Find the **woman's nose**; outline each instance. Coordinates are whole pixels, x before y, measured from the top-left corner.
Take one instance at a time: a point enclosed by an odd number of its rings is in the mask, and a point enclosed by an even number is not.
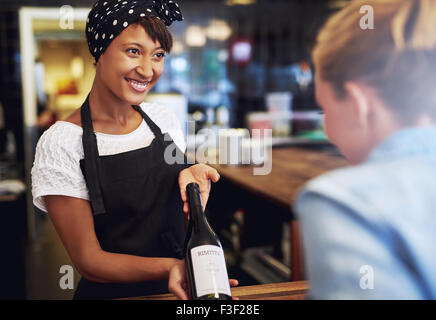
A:
[[[137,67],[136,70],[140,76],[141,76],[146,79],[149,79],[153,77],[153,66],[151,61],[147,59],[142,59],[140,63]]]

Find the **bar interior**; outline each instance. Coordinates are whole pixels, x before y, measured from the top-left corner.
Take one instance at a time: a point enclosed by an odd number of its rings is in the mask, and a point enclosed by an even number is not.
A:
[[[233,295],[246,299],[306,299],[310,285],[303,252],[303,234],[293,205],[304,185],[314,178],[335,170],[348,167],[350,163],[325,134],[324,116],[315,92],[315,69],[312,53],[318,33],[328,18],[349,4],[347,0],[179,0],[184,19],[167,27],[173,36],[172,51],[165,56],[163,71],[158,81],[145,98],[145,103],[158,104],[170,109],[180,122],[189,165],[205,163],[220,174],[219,182],[212,183],[205,214],[222,245],[229,279],[238,279],[239,285],[232,289]],[[0,250],[4,255],[0,271],[5,276],[0,287],[0,299],[71,300],[82,276],[66,249],[49,215],[35,205],[32,190],[32,175],[37,145],[46,130],[70,117],[87,98],[98,70],[89,51],[86,35],[87,19],[93,0],[46,1],[26,0],[3,0],[0,9],[0,213]],[[177,299],[173,293],[158,295],[124,297],[130,299]]]

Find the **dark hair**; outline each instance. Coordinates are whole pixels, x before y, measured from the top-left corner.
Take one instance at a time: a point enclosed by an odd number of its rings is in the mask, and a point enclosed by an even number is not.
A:
[[[173,43],[173,39],[172,35],[163,21],[157,17],[153,15],[145,15],[144,17],[140,17],[136,22],[132,23],[141,25],[154,42],[158,40],[165,52],[170,53]],[[95,6],[99,0],[95,0],[92,6]]]
[[[156,17],[151,15],[147,15],[140,18],[136,23],[142,26],[147,33],[154,42],[158,41],[164,50],[169,54],[171,50],[173,45],[173,38],[171,34],[166,26],[163,21]]]

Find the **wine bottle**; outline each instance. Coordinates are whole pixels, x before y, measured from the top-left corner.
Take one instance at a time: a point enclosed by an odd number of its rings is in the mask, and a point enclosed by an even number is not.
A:
[[[191,232],[186,249],[186,264],[187,268],[190,298],[194,300],[232,300],[229,282],[223,250],[219,239],[209,224],[204,214],[199,187],[197,183],[191,183],[186,186],[190,212],[190,228]]]

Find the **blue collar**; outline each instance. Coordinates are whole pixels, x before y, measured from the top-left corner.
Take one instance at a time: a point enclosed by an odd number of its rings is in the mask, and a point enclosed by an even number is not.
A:
[[[366,162],[379,161],[389,159],[400,158],[405,156],[428,155],[432,155],[436,156],[436,126],[431,126],[429,127],[411,127],[403,129],[394,133],[386,139],[374,149],[370,153],[366,161]]]

